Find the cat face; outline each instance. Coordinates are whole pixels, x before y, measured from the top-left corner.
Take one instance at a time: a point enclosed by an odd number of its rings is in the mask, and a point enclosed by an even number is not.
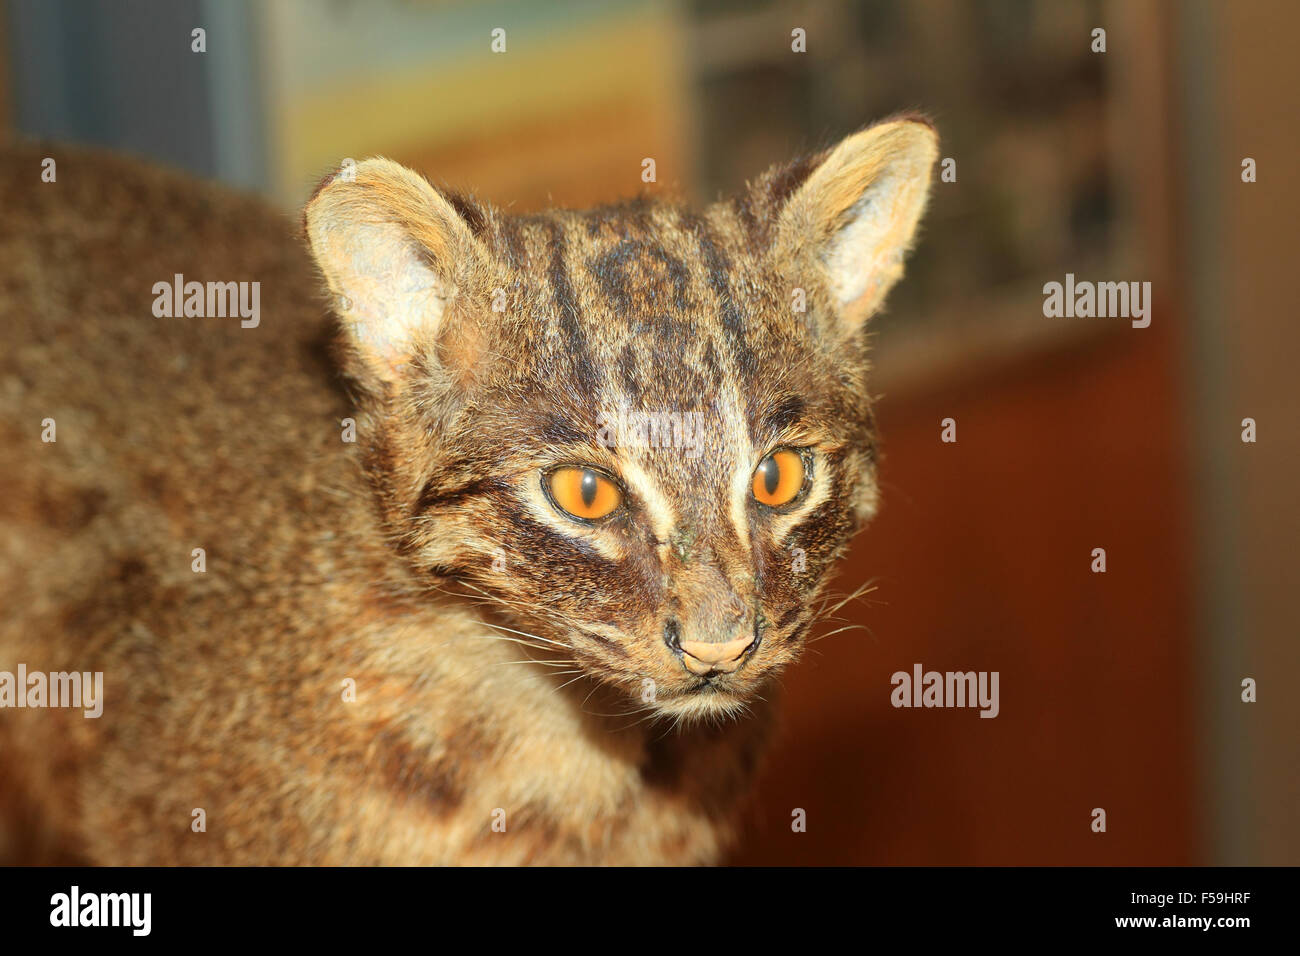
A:
[[[343,323],[345,364],[363,396],[367,467],[395,541],[420,574],[501,608],[539,660],[572,665],[649,709],[684,718],[736,712],[801,650],[830,567],[857,525],[875,508],[874,430],[867,388],[864,323],[896,280],[926,200],[937,141],[927,123],[902,119],[864,130],[824,154],[766,173],[741,197],[698,212],[644,200],[594,210],[516,217],[437,191],[420,177],[386,160],[367,160],[350,180],[328,180],[306,209],[306,231]]]

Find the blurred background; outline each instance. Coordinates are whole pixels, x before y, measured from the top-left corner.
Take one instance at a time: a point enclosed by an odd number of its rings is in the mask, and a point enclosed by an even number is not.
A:
[[[956,181],[939,182],[910,273],[875,326],[885,505],[878,520],[857,539],[837,586],[876,588],[841,613],[868,628],[828,636],[785,680],[785,723],[734,862],[794,864],[1300,864],[1299,461],[1295,388],[1300,332],[1293,291],[1300,205],[1297,175],[1300,5],[1286,0],[1053,0],[786,2],[602,0],[0,0],[0,129],[105,145],[259,192],[291,214],[340,159],[384,154],[517,212],[656,192],[702,202],[738,188],[768,165],[823,146],[873,119],[915,108],[936,120]],[[992,721],[964,709],[893,709],[890,675],[919,663],[928,669],[999,671],[1002,712]],[[1095,281],[1151,281],[1152,325],[1135,330],[1125,320],[1044,318],[1043,285],[1068,273]],[[657,183],[640,181],[645,157],[656,159]],[[793,809],[806,810],[808,832],[791,832]],[[1107,572],[1092,573],[1093,548],[1106,549]],[[1258,702],[1242,702],[1243,679],[1257,681]],[[1093,808],[1106,809],[1107,832],[1092,832]],[[1242,442],[1242,419],[1257,422],[1258,441]],[[945,418],[956,420],[957,442],[940,441]],[[1242,182],[1244,159],[1255,160],[1257,182]],[[1105,29],[1105,52],[1094,52],[1094,28]]]

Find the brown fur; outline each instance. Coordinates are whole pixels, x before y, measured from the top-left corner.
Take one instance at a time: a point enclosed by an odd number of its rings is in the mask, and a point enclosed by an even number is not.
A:
[[[773,676],[797,657],[831,564],[875,505],[874,440],[862,323],[892,283],[925,199],[935,142],[927,125],[900,121],[858,134],[830,153],[765,174],[740,198],[697,212],[644,200],[588,211],[514,217],[438,190],[392,163],[363,162],[354,181],[327,179],[306,209],[305,232],[344,324],[332,334],[311,260],[293,226],[255,201],[113,156],[61,147],[12,147],[0,159],[0,307],[7,343],[0,365],[0,431],[8,461],[0,479],[0,669],[103,671],[106,701],[98,721],[73,710],[0,710],[0,852],[21,859],[130,863],[690,863],[716,861],[729,843],[772,722]],[[177,273],[198,281],[261,281],[261,325],[245,330],[235,318],[153,318],[151,286]],[[580,526],[545,506],[537,475],[561,462],[589,463],[627,481],[626,510],[600,526]],[[622,406],[704,414],[706,451],[599,446],[597,413]],[[763,513],[734,493],[768,449],[807,447],[814,478],[806,503],[789,514]],[[826,263],[855,208],[886,217],[881,259],[851,302]],[[670,624],[695,641],[725,641],[749,628],[762,639],[744,666],[704,687],[665,643]],[[887,167],[906,186],[858,203]],[[58,157],[58,183],[39,182],[41,156]],[[357,443],[340,441],[342,419],[357,419]],[[57,420],[57,443],[40,442],[43,418]],[[191,571],[191,549],[206,548],[207,573]],[[790,310],[793,287],[807,290],[807,313]],[[417,320],[407,335],[390,323],[404,309]],[[193,809],[206,811],[207,832],[191,832]],[[342,700],[346,678],[356,680],[356,702]]]

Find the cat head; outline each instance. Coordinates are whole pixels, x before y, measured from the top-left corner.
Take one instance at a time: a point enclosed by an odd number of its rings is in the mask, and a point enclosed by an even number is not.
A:
[[[820,154],[771,170],[738,197],[697,211],[645,199],[596,209],[515,216],[439,190],[417,174],[385,159],[370,159],[324,182],[304,211],[307,236],[340,320],[343,363],[361,398],[360,433],[368,473],[393,541],[417,573],[431,582],[451,582],[505,609],[522,640],[666,715],[688,718],[735,712],[799,653],[832,564],[876,505],[875,436],[867,384],[866,323],[897,281],[927,200],[938,140],[928,122],[905,117],[866,128]]]

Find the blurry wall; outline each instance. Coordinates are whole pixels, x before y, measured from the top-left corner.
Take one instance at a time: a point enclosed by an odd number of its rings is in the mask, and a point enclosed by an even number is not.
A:
[[[1185,288],[1194,335],[1189,344],[1187,403],[1198,490],[1198,628],[1201,638],[1201,736],[1213,758],[1202,765],[1216,860],[1296,865],[1300,860],[1300,667],[1300,560],[1296,559],[1300,535],[1300,438],[1294,370],[1300,355],[1300,333],[1290,279],[1296,261],[1300,190],[1292,170],[1300,148],[1299,84],[1292,40],[1300,30],[1300,4],[1267,2],[1215,3],[1203,0],[1187,7],[1180,28],[1184,192],[1175,216],[1182,240]],[[1217,436],[1239,432],[1246,416],[1255,419],[1261,432],[1256,444],[1220,443]],[[1245,708],[1239,702],[1240,680],[1248,675],[1259,683],[1259,704]],[[1242,161],[1249,156],[1258,164],[1258,182],[1242,183]]]
[[[266,184],[267,162],[263,132],[261,62],[252,44],[254,5],[248,0],[173,0],[8,0],[4,7],[11,114],[16,129],[29,134],[102,145],[131,152],[239,186],[259,188]],[[211,37],[206,54],[194,54],[191,30],[201,25]]]

